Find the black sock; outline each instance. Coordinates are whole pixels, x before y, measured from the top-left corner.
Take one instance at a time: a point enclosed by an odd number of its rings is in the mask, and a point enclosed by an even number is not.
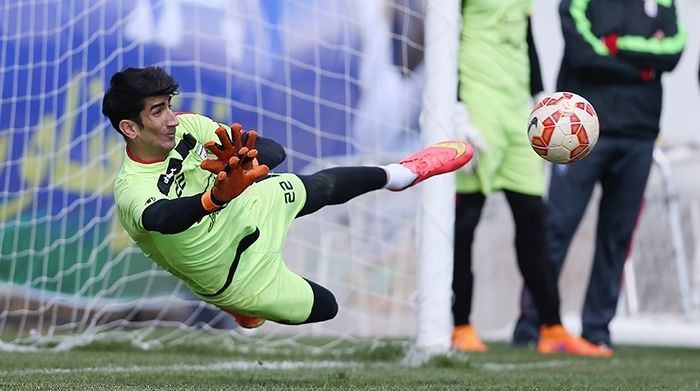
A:
[[[337,167],[323,170],[311,175],[299,175],[306,189],[307,196],[305,204],[297,217],[303,216],[314,212],[327,205],[335,205],[344,203],[362,194],[375,190],[380,189],[386,184],[387,176],[383,168],[377,167]]]

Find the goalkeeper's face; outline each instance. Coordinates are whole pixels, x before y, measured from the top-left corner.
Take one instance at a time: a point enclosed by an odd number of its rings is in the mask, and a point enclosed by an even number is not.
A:
[[[165,158],[175,146],[175,132],[176,128],[179,124],[177,116],[171,109],[171,96],[158,96],[145,98],[144,108],[139,115],[143,125],[138,131],[138,135],[134,141],[138,143],[141,150],[145,152],[152,157],[155,156]]]

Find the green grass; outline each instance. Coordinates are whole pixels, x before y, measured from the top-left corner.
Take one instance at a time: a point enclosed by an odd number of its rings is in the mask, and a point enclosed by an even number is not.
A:
[[[330,346],[318,340],[317,345],[326,346],[320,351],[306,347],[296,348],[292,345],[275,349],[232,348],[236,343],[213,343],[209,340],[204,344],[188,343],[184,345],[145,351],[130,347],[127,343],[96,343],[86,347],[65,352],[0,352],[0,389],[23,390],[144,390],[167,389],[190,390],[260,389],[399,390],[409,389],[436,390],[492,389],[497,390],[574,390],[700,389],[700,350],[694,349],[620,346],[613,359],[592,359],[562,356],[542,356],[531,350],[515,349],[503,344],[491,344],[489,353],[476,355],[454,354],[434,358],[417,367],[406,364],[404,348],[408,344],[398,341],[378,344],[374,341],[346,343]]]

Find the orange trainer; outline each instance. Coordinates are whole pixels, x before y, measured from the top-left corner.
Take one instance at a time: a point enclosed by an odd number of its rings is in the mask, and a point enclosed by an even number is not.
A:
[[[577,356],[596,357],[612,357],[614,351],[608,347],[595,345],[581,338],[575,337],[568,332],[561,324],[557,325],[544,325],[540,327],[540,337],[537,346],[538,353],[546,354],[563,353]]]
[[[453,329],[452,338],[452,348],[461,352],[471,352],[482,353],[488,351],[487,347],[479,337],[474,328],[469,324],[457,326]]]

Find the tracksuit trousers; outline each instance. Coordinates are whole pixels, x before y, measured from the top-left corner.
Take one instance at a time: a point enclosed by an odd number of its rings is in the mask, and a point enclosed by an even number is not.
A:
[[[593,343],[611,345],[609,325],[615,314],[621,287],[623,267],[629,251],[632,235],[637,222],[653,158],[654,140],[602,137],[591,154],[580,161],[565,165],[553,165],[547,200],[548,220],[546,232],[548,247],[558,275],[561,271],[569,246],[583,216],[596,184],[600,184],[602,192],[598,213],[594,258],[582,312],[582,337]],[[521,299],[521,315],[517,322],[513,335],[513,344],[531,343],[537,340],[539,323],[537,310],[533,303],[530,293],[525,286]]]

